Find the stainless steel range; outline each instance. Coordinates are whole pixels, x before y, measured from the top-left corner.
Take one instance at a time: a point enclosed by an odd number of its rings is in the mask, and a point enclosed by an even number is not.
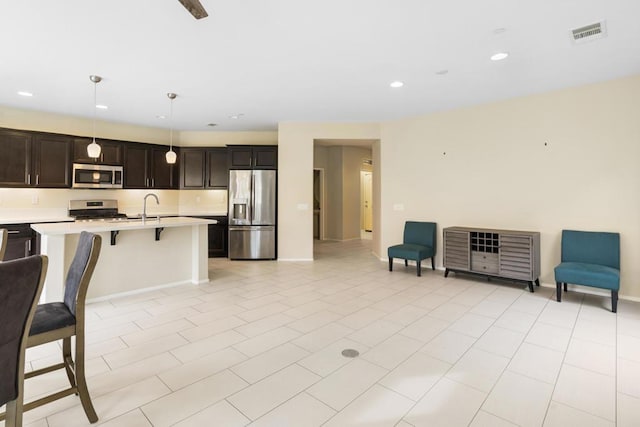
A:
[[[87,222],[96,221],[103,221],[126,220],[127,218],[126,214],[118,212],[118,202],[114,199],[93,199],[89,200],[70,200],[68,212],[69,216],[74,217],[76,221],[83,221]]]

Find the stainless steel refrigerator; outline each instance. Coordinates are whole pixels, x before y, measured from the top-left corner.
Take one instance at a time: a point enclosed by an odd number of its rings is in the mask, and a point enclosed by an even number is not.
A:
[[[276,255],[276,170],[230,170],[229,191],[228,197],[229,203],[229,259],[275,259]]]

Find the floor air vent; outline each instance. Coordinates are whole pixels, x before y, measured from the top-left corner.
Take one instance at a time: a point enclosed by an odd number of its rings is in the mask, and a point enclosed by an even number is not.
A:
[[[592,24],[578,28],[572,30],[572,38],[575,43],[581,43],[601,38],[606,35],[605,21],[596,23]]]

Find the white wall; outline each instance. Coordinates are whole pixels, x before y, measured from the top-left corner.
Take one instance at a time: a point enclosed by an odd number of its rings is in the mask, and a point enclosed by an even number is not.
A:
[[[401,241],[403,222],[410,219],[436,221],[440,229],[456,225],[541,231],[542,282],[554,283],[553,268],[559,262],[561,229],[617,231],[621,233],[621,295],[640,297],[640,151],[640,76],[624,79],[410,119],[381,124],[382,190],[381,249]],[[404,204],[404,211],[393,210],[393,204]],[[442,249],[440,240],[437,263],[441,265]]]

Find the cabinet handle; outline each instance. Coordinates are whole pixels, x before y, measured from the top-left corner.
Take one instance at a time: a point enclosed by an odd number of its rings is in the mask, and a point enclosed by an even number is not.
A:
[[[8,234],[19,234],[20,232],[21,231],[14,230],[10,230],[9,229]]]
[[[27,184],[30,185],[31,185],[31,174],[28,174],[27,177]]]
[[[36,177],[36,185],[39,185],[39,174],[37,174]]]

